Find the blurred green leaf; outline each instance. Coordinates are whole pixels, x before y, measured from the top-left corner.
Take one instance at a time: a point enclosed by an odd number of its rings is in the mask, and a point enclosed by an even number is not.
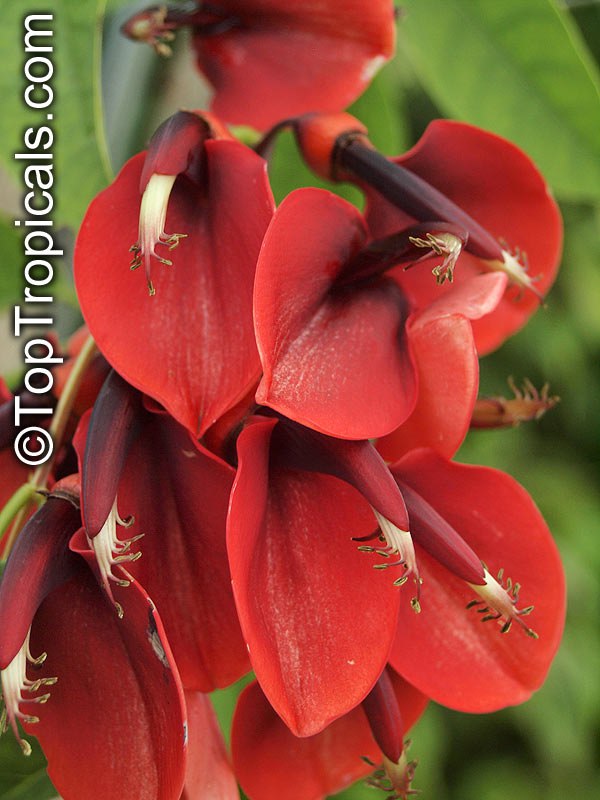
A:
[[[600,6],[596,0],[589,0],[589,2],[580,2],[568,3],[569,10],[580,30],[597,63],[600,63]]]
[[[22,249],[18,235],[9,220],[0,217],[0,263],[2,267],[0,271],[0,309],[4,308],[15,303],[22,292],[22,271],[21,267]]]
[[[444,113],[490,129],[514,141],[531,155],[557,193],[569,198],[598,198],[600,194],[600,111],[598,70],[577,28],[567,13],[559,11],[549,0],[504,0],[495,4],[485,0],[405,0],[406,15],[399,27],[401,40],[422,82]]]
[[[30,757],[24,757],[19,746],[10,732],[0,740],[0,800],[47,800],[57,795],[56,789],[52,785],[46,773],[46,762],[40,748],[35,739],[27,737],[32,746],[32,753]]]
[[[40,45],[52,45],[53,53],[37,53],[38,57],[47,57],[54,65],[54,75],[49,81],[54,91],[54,101],[48,108],[35,110],[26,106],[23,95],[27,82],[23,70],[27,58],[35,57],[35,53],[25,54],[24,35],[25,8],[20,0],[4,0],[2,25],[0,29],[0,47],[4,65],[0,75],[0,92],[3,102],[3,112],[0,116],[1,157],[8,170],[16,176],[20,185],[24,161],[13,161],[13,153],[28,151],[23,142],[24,129],[48,125],[54,129],[55,139],[51,149],[54,154],[54,187],[55,207],[51,215],[54,222],[77,227],[90,200],[109,181],[111,172],[103,140],[99,80],[99,33],[104,0],[40,0],[35,5],[35,15],[52,14],[54,20],[33,22],[32,27],[38,30],[53,30],[54,36],[32,40]],[[48,112],[54,116],[50,122],[47,118]]]

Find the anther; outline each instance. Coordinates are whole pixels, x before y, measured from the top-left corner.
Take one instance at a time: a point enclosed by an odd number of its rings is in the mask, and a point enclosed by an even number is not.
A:
[[[517,622],[528,636],[535,639],[539,638],[537,633],[526,625],[522,618],[529,615],[534,609],[533,604],[522,609],[517,608],[518,597],[521,586],[508,577],[502,582],[504,570],[499,570],[497,580],[485,569],[485,585],[468,584],[484,599],[471,601],[467,604],[466,609],[476,608],[478,614],[482,615],[482,622],[497,621],[501,624],[500,631],[505,634],[510,630],[513,622]]]
[[[177,175],[152,174],[143,193],[140,210],[138,241],[130,247],[133,257],[130,264],[130,269],[135,270],[144,263],[149,292],[152,296],[155,292],[150,276],[151,270],[151,258],[155,258],[158,262],[168,266],[172,266],[172,261],[161,256],[156,253],[156,248],[159,244],[166,246],[171,251],[177,247],[181,239],[188,235],[180,233],[168,234],[164,229],[169,199]]]
[[[45,693],[37,697],[24,697],[23,692],[34,693],[44,686],[54,685],[57,681],[56,677],[43,678],[32,681],[27,677],[27,663],[40,667],[46,657],[45,653],[36,658],[32,657],[29,647],[30,632],[29,631],[20,649],[8,666],[0,672],[0,680],[4,705],[0,718],[0,733],[4,733],[10,726],[25,755],[31,755],[31,747],[27,741],[21,738],[17,721],[33,724],[39,722],[39,717],[23,713],[20,709],[20,703],[29,703],[44,704],[50,699],[50,693]]]
[[[141,551],[129,552],[132,544],[142,538],[143,534],[139,534],[126,540],[120,540],[117,535],[117,526],[128,528],[133,522],[133,517],[120,518],[117,508],[116,498],[109,514],[97,537],[88,538],[88,543],[95,553],[103,585],[109,597],[117,609],[117,613],[122,617],[122,608],[115,602],[110,584],[112,582],[118,586],[125,587],[130,585],[130,579],[117,577],[112,571],[113,567],[128,562],[135,562],[142,556]]]
[[[437,234],[427,233],[425,237],[409,237],[409,241],[416,247],[429,249],[432,253],[426,254],[425,259],[431,255],[444,256],[442,263],[432,269],[432,273],[436,279],[437,285],[443,285],[447,279],[449,283],[452,283],[454,278],[454,271],[458,257],[462,251],[464,243],[459,237],[449,233],[439,233]],[[415,262],[404,269],[408,269],[416,263]]]

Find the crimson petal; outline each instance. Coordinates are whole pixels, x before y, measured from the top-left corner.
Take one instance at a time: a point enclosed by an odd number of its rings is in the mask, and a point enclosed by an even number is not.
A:
[[[81,524],[79,510],[66,499],[50,497],[28,522],[20,533],[9,556],[0,586],[0,669],[5,669],[16,656],[24,642],[38,607],[47,595],[70,578],[74,567],[75,558],[68,548],[69,540]]]
[[[418,532],[415,528],[415,542],[423,577],[421,614],[417,617],[400,609],[398,633],[389,662],[408,680],[434,700],[457,710],[472,712],[487,712],[524,701],[542,684],[560,641],[564,621],[565,597],[564,577],[558,552],[546,525],[528,494],[509,476],[493,469],[454,464],[429,451],[420,450],[408,455],[391,469],[396,476],[419,494],[457,531],[487,565],[493,576],[503,567],[505,577],[522,584],[519,606],[534,604],[535,609],[527,621],[540,636],[537,640],[530,638],[514,623],[510,632],[502,636],[498,623],[491,621],[483,622],[474,609],[466,610],[466,605],[476,597],[472,589],[445,569],[418,545]]]
[[[559,211],[541,175],[528,157],[507,140],[467,124],[438,119],[430,124],[422,138],[410,151],[392,160],[413,172],[441,191],[482,225],[509,250],[517,248],[527,256],[529,276],[535,280],[535,287],[543,296],[553,283],[559,263],[562,240],[562,225]],[[520,291],[516,286],[509,289],[495,312],[473,323],[478,350],[482,354],[495,348],[522,326],[540,303],[531,290]],[[454,285],[437,286],[426,268],[420,267],[409,270],[398,279],[415,306],[423,308],[441,291],[451,294],[467,277],[486,269],[485,263],[463,251],[457,263]],[[372,234],[378,238],[392,233],[415,221],[387,202],[375,191],[368,189],[367,217]]]
[[[284,796],[287,800],[320,800],[341,790],[360,778],[369,774],[374,769],[363,761],[363,756],[375,763],[379,762],[381,757],[362,708],[356,708],[333,723],[320,733],[310,737],[298,738],[289,731],[268,702],[256,681],[244,689],[238,700],[232,727],[232,752],[236,773],[244,790],[252,800],[278,800]],[[392,675],[392,680],[407,731],[424,710],[427,699],[397,675]]]
[[[238,439],[239,466],[233,490],[228,520],[227,541],[234,593],[242,627],[255,673],[270,702],[296,735],[311,736],[358,704],[372,687],[386,663],[400,596],[389,577],[373,570],[368,559],[356,549],[349,537],[372,532],[375,523],[368,505],[351,487],[329,476],[269,466],[270,436],[276,420],[260,420],[248,426]]]
[[[409,321],[407,331],[418,372],[419,391],[415,408],[409,417],[400,427],[377,443],[377,447],[387,460],[394,461],[411,450],[420,447],[430,447],[446,457],[452,457],[460,446],[469,428],[479,385],[479,366],[471,321],[492,312],[501,300],[507,280],[504,274],[477,275],[462,283],[454,293],[441,295],[426,308],[414,314]]]
[[[211,140],[206,142],[206,181],[201,187],[184,177],[177,178],[169,201],[165,228],[186,234],[173,257],[173,266],[158,264],[152,275],[157,295],[149,298],[145,280],[128,269],[128,249],[138,239],[139,185],[144,159],[142,153],[127,163],[113,184],[93,201],[83,222],[76,246],[75,272],[78,295],[88,327],[108,361],[130,383],[160,402],[180,422],[198,437],[246,393],[260,372],[252,325],[252,291],[257,254],[273,209],[273,201],[267,181],[265,162],[245,146],[233,141]]]
[[[197,692],[185,692],[188,716],[189,734],[188,759],[184,791],[180,800],[239,800],[239,793],[236,779],[231,766],[215,713],[208,696]]]
[[[351,0],[340,9],[338,0],[298,0],[292,4],[275,0],[224,0],[218,5],[238,21],[216,35],[203,36],[201,31],[194,36],[194,44],[198,66],[217,91],[211,108],[229,122],[250,124],[262,130],[284,118],[311,111],[339,111],[346,107],[364,90],[379,67],[393,54],[395,38],[394,10],[391,0],[372,0],[368,3]]]
[[[152,415],[147,421],[130,454],[119,488],[119,505],[126,513],[134,516],[134,522],[127,535],[145,534],[140,543],[142,558],[127,567],[146,587],[159,607],[185,688],[206,692],[228,685],[249,670],[249,663],[235,608],[227,559],[225,532],[227,509],[235,470],[194,442],[184,429],[165,415]]]
[[[326,191],[306,188],[295,191],[285,199],[277,211],[266,235],[257,268],[254,302],[255,328],[264,374],[257,392],[257,401],[323,433],[350,439],[365,439],[384,435],[397,427],[410,413],[416,400],[416,377],[403,327],[409,310],[393,280],[385,278],[359,288],[335,289],[335,283],[346,263],[366,242],[367,234],[362,217],[354,207]]]
[[[125,617],[120,620],[105,599],[92,575],[82,563],[80,575],[49,595],[35,617],[30,644],[33,652],[48,652],[43,673],[58,677],[48,702],[38,711],[39,723],[26,725],[27,730],[38,737],[49,763],[48,771],[55,786],[65,800],[120,800],[125,797],[134,797],[138,800],[179,800],[184,780],[186,752],[186,719],[183,692],[161,622],[152,602],[143,589],[135,582],[127,588],[115,587],[115,595],[127,609]]]

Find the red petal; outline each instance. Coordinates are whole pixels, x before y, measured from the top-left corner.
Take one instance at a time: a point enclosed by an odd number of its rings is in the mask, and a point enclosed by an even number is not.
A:
[[[315,736],[299,738],[292,734],[277,715],[262,692],[256,681],[244,689],[238,700],[232,727],[232,752],[236,774],[244,791],[251,800],[279,800],[284,797],[288,800],[320,800],[343,789],[373,770],[361,757],[369,757],[375,764],[381,757],[374,741],[362,708],[356,708]]]
[[[459,447],[468,431],[478,390],[479,367],[470,320],[476,319],[493,311],[501,300],[507,280],[505,275],[496,273],[476,276],[462,282],[454,292],[442,294],[421,311],[416,313],[408,324],[408,336],[418,372],[419,391],[416,406],[409,418],[395,431],[378,442],[378,448],[387,460],[394,461],[413,448],[430,447],[446,457],[452,457]]]
[[[129,248],[137,241],[140,200],[138,186],[144,158],[141,154],[127,163],[115,182],[97,197],[88,210],[77,241],[75,270],[78,294],[87,325],[105,356],[125,380],[162,403],[168,411],[194,434],[199,435],[248,391],[260,372],[252,325],[252,291],[255,264],[263,236],[272,213],[273,203],[266,178],[265,163],[249,149],[234,141],[206,141],[207,166],[206,191],[184,178],[177,180],[169,202],[165,230],[187,234],[172,255],[173,267],[155,263],[152,275],[157,295],[150,298],[143,275],[129,272]]]
[[[68,541],[81,525],[79,510],[66,500],[50,497],[26,524],[20,533],[9,556],[0,585],[0,669],[5,669],[14,659],[24,642],[36,612],[47,595],[70,578],[74,567],[75,558],[68,548]]]
[[[511,143],[495,135],[462,123],[439,120],[430,124],[420,141],[407,153],[393,160],[414,172],[448,196],[481,224],[508,249],[518,248],[527,255],[530,277],[539,278],[534,285],[544,295],[553,283],[559,263],[562,239],[562,225],[558,209],[541,175],[528,157]],[[497,310],[473,324],[478,349],[481,354],[492,350],[523,325],[529,316],[537,309],[539,302],[533,292],[510,287]],[[437,286],[425,266],[416,267],[400,276],[400,283],[417,307],[425,307],[441,292],[452,293],[469,276],[486,269],[485,264],[464,251],[458,260],[454,285]],[[369,206],[367,215],[373,236],[377,238],[391,233],[411,223],[412,219],[391,206],[375,192],[369,190]]]
[[[82,515],[87,537],[92,538],[99,534],[108,517],[116,497],[120,477],[132,443],[139,433],[142,416],[142,397],[112,369],[105,381],[88,418],[81,422],[73,440],[74,447],[80,452],[85,440],[84,459],[80,458]]]
[[[257,395],[258,402],[269,406],[303,424],[330,435],[351,439],[363,439],[385,435],[406,419],[415,404],[416,378],[404,332],[404,323],[408,310],[401,294],[390,278],[359,288],[332,290],[334,282],[343,270],[346,261],[365,244],[366,234],[361,214],[348,203],[323,190],[300,189],[288,196],[280,206],[267,233],[257,268],[255,292],[255,327],[264,373]]]
[[[249,670],[248,654],[241,633],[234,603],[226,552],[225,527],[229,498],[234,476],[233,469],[201,447],[195,445],[185,430],[167,417],[154,415],[146,425],[130,454],[119,490],[119,506],[125,514],[134,516],[135,522],[126,537],[144,532],[144,537],[139,543],[143,558],[127,567],[148,589],[159,608],[185,687],[206,692],[228,685]]]
[[[539,641],[528,638],[515,623],[510,632],[503,636],[497,623],[490,621],[484,623],[474,609],[466,610],[465,605],[477,596],[469,587],[438,564],[416,544],[423,582],[421,593],[422,614],[415,615],[401,607],[398,631],[390,662],[404,677],[434,700],[457,710],[472,712],[487,712],[524,701],[542,684],[558,646],[563,628],[565,605],[564,577],[558,552],[546,525],[528,494],[509,476],[492,469],[450,463],[431,452],[418,451],[407,456],[391,469],[404,481],[413,488],[447,520],[484,561],[494,576],[503,567],[504,575],[522,584],[518,607],[534,604],[536,608],[526,621],[539,635]]]
[[[284,419],[279,419],[271,444],[271,458],[277,466],[295,470],[324,473],[338,478],[354,487],[372,507],[401,530],[409,530],[408,514],[404,501],[396,483],[383,459],[369,440],[349,441],[323,435]]]
[[[50,595],[36,616],[32,633],[32,652],[37,655],[44,650],[49,655],[43,667],[44,674],[59,677],[47,704],[34,708],[41,722],[27,726],[29,732],[38,736],[49,763],[48,772],[55,786],[65,800],[120,800],[131,797],[137,800],[179,800],[184,780],[186,752],[186,725],[183,693],[160,620],[151,601],[138,583],[124,588],[114,587],[115,596],[127,610],[122,620],[106,601],[90,572],[82,566],[81,578],[70,582]]]
[[[314,111],[342,111],[365,89],[379,66],[393,54],[395,39],[393,4],[390,0],[372,0],[368,3],[353,0],[344,3],[343,11],[335,0],[305,0],[291,4],[275,0],[224,0],[220,5],[242,21],[225,32],[212,36],[195,35],[194,42],[199,67],[217,91],[211,108],[229,122],[244,123],[263,129],[287,117]]]
[[[419,392],[416,407],[407,420],[395,431],[378,441],[377,448],[388,461],[396,460],[405,453],[417,447],[430,447],[449,458],[457,451],[469,428],[473,408],[478,392],[479,366],[470,322],[463,316],[455,315],[436,319],[424,324],[409,326],[409,336],[418,371]]]
[[[180,800],[239,800],[239,794],[236,778],[232,770],[215,713],[208,696],[197,692],[185,692],[188,716],[189,735],[187,767],[184,791]]]
[[[356,708],[313,737],[297,738],[287,728],[271,707],[257,682],[245,688],[238,700],[232,727],[232,752],[236,773],[245,792],[253,800],[319,800],[339,791],[374,770],[362,760],[363,755],[376,763],[382,760],[362,708]],[[427,699],[397,675],[392,674],[392,680],[407,731],[424,710]]]
[[[370,508],[351,487],[329,476],[284,469],[268,469],[269,441],[274,419],[251,424],[238,439],[239,466],[230,504],[227,539],[233,586],[239,615],[255,673],[272,705],[295,734],[305,736],[314,734],[358,704],[375,683],[386,661],[400,596],[390,576],[373,570],[369,558],[359,552],[350,537],[369,533],[376,527]]]

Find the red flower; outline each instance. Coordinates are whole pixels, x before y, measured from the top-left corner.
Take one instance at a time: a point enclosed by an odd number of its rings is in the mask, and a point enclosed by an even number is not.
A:
[[[168,42],[172,40],[174,31],[183,26],[191,26],[198,67],[216,91],[211,109],[229,122],[249,124],[264,129],[286,117],[312,111],[340,111],[352,102],[366,87],[377,70],[393,54],[395,42],[395,25],[393,3],[389,0],[335,0],[297,0],[293,3],[276,0],[220,0],[207,8],[200,4],[190,11],[174,6],[153,7],[135,15],[122,29],[131,38],[149,42],[161,53],[169,52]]]
[[[76,246],[75,277],[82,311],[101,352],[128,382],[157,400],[194,435],[200,436],[215,420],[242,398],[256,381],[260,371],[252,327],[252,291],[257,253],[274,207],[266,176],[265,162],[241,143],[214,137],[220,132],[213,120],[182,111],[159,129],[146,158],[142,153],[127,163],[113,184],[93,201],[83,222]],[[148,297],[146,282],[128,270],[128,251],[133,248],[132,268],[144,264],[153,297]],[[164,257],[165,249],[179,246],[172,262]]]
[[[443,288],[436,287],[423,270],[415,269],[398,274],[398,281],[409,300],[418,307],[425,306],[441,293],[450,293],[480,271],[501,270],[509,276],[511,285],[495,312],[477,320],[473,325],[479,352],[484,354],[497,346],[524,324],[551,286],[559,264],[562,239],[562,225],[559,211],[543,178],[529,158],[513,144],[493,134],[463,123],[440,120],[432,122],[418,143],[406,153],[394,159],[387,159],[376,151],[368,140],[364,126],[348,115],[309,115],[294,122],[295,131],[304,156],[316,171],[335,180],[350,180],[361,186],[368,195],[367,218],[371,234],[377,238],[392,234],[414,223],[453,223],[462,227],[468,235],[466,241],[449,240],[444,236],[425,237],[420,245],[427,251],[444,255],[444,262],[433,271]]]
[[[256,682],[247,686],[238,699],[232,726],[232,754],[235,770],[244,791],[253,800],[276,800],[284,796],[288,800],[318,800],[342,790],[355,781],[370,774],[374,764],[381,761],[381,748],[374,739],[364,705],[356,708],[334,722],[318,734],[303,738],[295,737],[273,710]],[[386,670],[391,681],[400,717],[400,725],[392,737],[402,749],[402,738],[422,714],[428,699],[390,670]],[[385,726],[372,724],[380,730]]]
[[[422,578],[422,612],[417,619],[401,605],[396,639],[391,652],[390,663],[404,678],[437,702],[461,711],[486,712],[523,702],[542,684],[560,642],[565,615],[565,587],[560,558],[548,528],[530,497],[510,476],[495,470],[452,463],[429,451],[421,450],[409,454],[391,468],[405,498]],[[479,563],[480,576],[475,575]]]
[[[295,735],[312,736],[361,702],[374,685],[385,665],[394,633],[400,596],[395,586],[418,577],[403,500],[384,462],[369,442],[346,442],[319,434],[282,419],[257,417],[246,426],[238,440],[239,465],[232,493],[227,526],[227,542],[234,594],[240,621],[255,674],[270,703]],[[391,563],[404,565],[395,584],[392,578],[372,570],[368,559],[350,539],[367,535],[379,524],[384,532],[386,552]]]
[[[142,587],[119,569],[121,583],[113,589],[118,600],[127,594],[127,614],[120,620],[105,599],[88,564],[94,564],[94,557],[76,531],[82,525],[70,482],[57,483],[49,499],[22,530],[8,560],[0,589],[0,666],[6,717],[26,754],[31,748],[19,735],[18,722],[39,739],[49,762],[49,775],[65,800],[132,797],[148,800],[179,800],[184,781],[186,760],[186,711],[181,683],[156,608]]]
[[[266,234],[257,267],[254,297],[255,331],[264,372],[256,400],[318,431],[348,439],[373,438],[389,433],[404,423],[400,433],[409,447],[416,442],[440,448],[444,453],[452,454],[467,431],[478,386],[478,364],[470,321],[491,312],[501,299],[507,278],[499,273],[476,276],[460,285],[453,294],[442,294],[418,306],[402,289],[396,272],[386,272],[397,263],[418,257],[420,251],[410,242],[411,231],[371,245],[364,219],[353,206],[323,190],[301,188],[287,197],[279,207]]]
[[[229,685],[250,669],[248,655],[240,630],[232,594],[225,539],[226,514],[235,470],[195,442],[188,432],[164,413],[150,413],[143,408],[141,396],[113,372],[108,378],[96,402],[88,425],[88,415],[83,418],[74,441],[82,463],[83,518],[90,547],[94,549],[105,590],[111,599],[116,580],[115,567],[126,562],[128,571],[147,588],[160,611],[185,689],[207,692]]]

